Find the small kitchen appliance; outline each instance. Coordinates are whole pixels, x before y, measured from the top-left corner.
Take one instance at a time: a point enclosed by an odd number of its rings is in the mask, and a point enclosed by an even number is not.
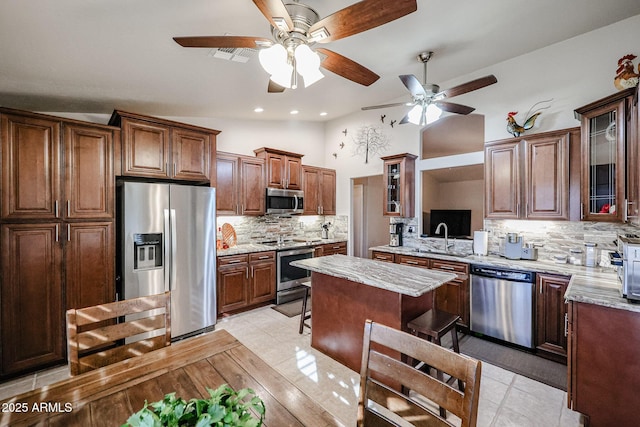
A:
[[[324,239],[328,239],[329,237],[329,228],[331,224],[332,223],[324,223],[321,228],[321,238]]]
[[[474,255],[478,255],[485,256],[488,254],[488,235],[489,231],[479,230],[481,231],[474,231],[473,247],[473,251]]]
[[[505,249],[504,256],[509,259],[521,259],[522,251],[522,237],[515,233],[508,233],[505,244]]]
[[[396,247],[403,245],[402,236],[403,229],[404,223],[394,223],[390,225],[390,241],[389,246]]]
[[[534,245],[533,243],[527,243],[522,246],[521,251],[521,259],[528,260],[537,260],[538,256],[538,250]]]
[[[640,238],[634,237],[630,237],[618,236],[618,252],[622,258],[622,262],[618,269],[618,277],[622,286],[621,292],[623,297],[629,300],[640,301]]]
[[[596,267],[599,265],[600,251],[597,247],[596,243],[589,242],[585,242],[584,265],[588,267]]]

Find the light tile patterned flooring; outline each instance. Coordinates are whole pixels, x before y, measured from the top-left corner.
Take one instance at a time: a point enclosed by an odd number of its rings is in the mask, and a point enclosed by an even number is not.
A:
[[[216,329],[225,329],[262,358],[343,422],[347,426],[355,426],[359,380],[360,375],[310,347],[310,336],[308,327],[302,335],[298,334],[299,316],[289,318],[268,307],[258,309],[219,320]],[[579,414],[566,408],[566,393],[562,391],[483,362],[481,385],[478,427],[575,427],[583,425]],[[44,371],[11,381],[0,385],[0,400],[66,378],[69,370],[65,366]]]

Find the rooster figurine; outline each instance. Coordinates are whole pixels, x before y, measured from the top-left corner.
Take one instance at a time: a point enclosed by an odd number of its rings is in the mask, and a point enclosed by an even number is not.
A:
[[[533,127],[537,118],[542,112],[541,110],[551,107],[549,105],[533,110],[539,105],[545,103],[549,103],[553,101],[553,98],[548,100],[538,102],[531,107],[525,116],[525,120],[523,125],[518,124],[514,116],[518,114],[518,112],[509,112],[507,116],[507,131],[515,137],[518,137],[526,131]]]
[[[519,112],[509,112],[507,118],[507,131],[515,137],[518,137],[527,130],[531,129],[534,125],[536,119],[542,112],[538,112],[525,119],[524,125],[519,125],[516,121],[514,117]]]
[[[618,60],[618,67],[616,71],[616,76],[614,79],[614,85],[619,91],[637,86],[640,78],[640,63],[638,67],[638,74],[634,70],[634,66],[632,61],[636,58],[636,55],[628,54]]]

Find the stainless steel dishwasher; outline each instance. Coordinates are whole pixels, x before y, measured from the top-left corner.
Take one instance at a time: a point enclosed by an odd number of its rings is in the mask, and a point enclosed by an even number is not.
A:
[[[534,307],[535,273],[528,271],[522,271],[476,265],[471,265],[471,274],[470,297],[471,300],[470,325],[470,331],[528,348],[534,348]]]

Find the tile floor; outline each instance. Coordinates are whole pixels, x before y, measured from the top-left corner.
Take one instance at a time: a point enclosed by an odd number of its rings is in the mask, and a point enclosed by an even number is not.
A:
[[[258,309],[219,320],[216,329],[226,329],[257,354],[343,422],[347,426],[355,426],[359,375],[310,347],[310,334],[306,327],[303,335],[298,334],[299,316],[289,318],[268,307]],[[478,427],[575,427],[583,425],[580,415],[566,408],[566,393],[562,391],[483,362],[481,385]],[[64,366],[23,377],[0,385],[0,400],[66,378],[69,370]]]

